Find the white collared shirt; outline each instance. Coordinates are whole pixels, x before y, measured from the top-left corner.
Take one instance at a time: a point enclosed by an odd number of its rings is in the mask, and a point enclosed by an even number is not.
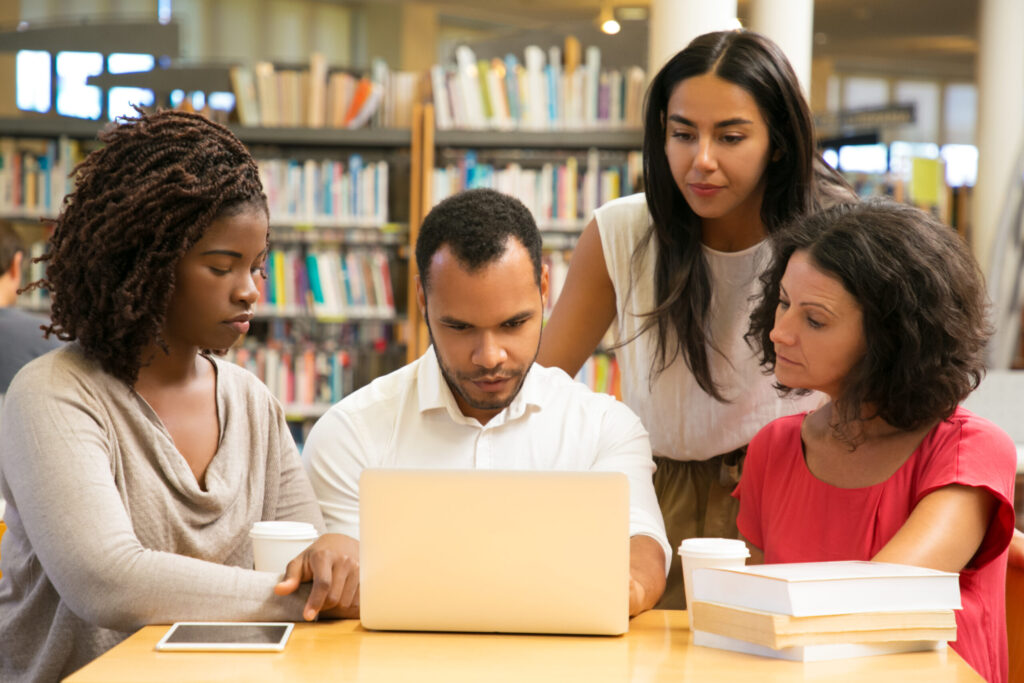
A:
[[[630,535],[649,535],[663,546],[667,566],[672,557],[652,482],[654,467],[648,436],[638,417],[630,409],[609,395],[595,393],[557,368],[545,368],[534,363],[514,401],[484,424],[461,413],[431,347],[417,361],[378,379],[339,402],[317,421],[306,440],[303,455],[329,531],[359,538],[359,478],[363,469],[372,467],[530,470],[584,470],[625,472],[630,488]]]

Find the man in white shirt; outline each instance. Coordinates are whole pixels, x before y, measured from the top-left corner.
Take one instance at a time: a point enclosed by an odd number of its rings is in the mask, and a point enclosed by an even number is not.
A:
[[[653,464],[648,436],[636,415],[612,397],[594,393],[558,369],[535,366],[549,277],[541,261],[541,237],[529,212],[518,200],[491,190],[471,190],[442,201],[425,219],[416,246],[418,303],[430,331],[432,345],[421,358],[343,399],[316,423],[305,442],[304,456],[329,531],[350,538],[356,560],[359,528],[359,475],[367,467],[618,471],[628,475],[630,488],[630,615],[652,608],[662,594],[670,551],[652,484]],[[354,591],[359,572],[353,571],[344,592]]]

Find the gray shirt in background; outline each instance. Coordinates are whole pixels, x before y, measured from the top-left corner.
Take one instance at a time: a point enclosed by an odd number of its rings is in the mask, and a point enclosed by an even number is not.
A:
[[[0,307],[0,394],[4,394],[14,376],[20,368],[35,358],[61,345],[60,341],[53,336],[46,340],[40,327],[49,323],[48,318],[28,313],[15,307]]]
[[[301,620],[301,609],[308,594],[308,583],[292,596],[274,596],[275,575],[253,571],[249,530],[254,521],[282,519],[310,522],[322,533],[323,520],[279,404],[252,373],[214,358],[220,442],[201,487],[157,415],[141,397],[86,358],[79,344],[69,344],[28,364],[9,387],[0,422],[0,492],[8,502],[0,565],[0,681],[56,680],[73,672],[145,625],[187,620]]]

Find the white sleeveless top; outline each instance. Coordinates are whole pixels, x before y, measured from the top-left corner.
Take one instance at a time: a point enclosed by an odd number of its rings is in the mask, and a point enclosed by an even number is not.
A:
[[[722,252],[703,247],[712,280],[711,332],[720,353],[709,348],[708,355],[712,379],[719,385],[728,404],[715,400],[702,390],[680,355],[651,382],[651,369],[658,342],[654,327],[633,340],[647,318],[641,315],[654,309],[655,296],[654,277],[657,245],[651,242],[634,268],[633,253],[652,222],[643,193],[612,200],[595,212],[606,265],[615,291],[617,316],[613,324],[616,343],[634,340],[614,351],[620,368],[623,400],[638,415],[649,432],[653,453],[678,460],[705,460],[747,444],[758,430],[776,418],[814,408],[823,400],[819,394],[782,399],[772,386],[775,376],[763,374],[754,351],[744,339],[753,307],[751,297],[759,292],[758,275],[771,259],[767,240],[740,252]]]

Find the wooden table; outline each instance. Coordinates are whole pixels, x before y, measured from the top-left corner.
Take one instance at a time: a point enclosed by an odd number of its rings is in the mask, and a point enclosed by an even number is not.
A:
[[[937,652],[913,653],[811,663],[798,663],[692,646],[685,611],[651,611],[632,620],[629,633],[620,637],[586,637],[392,632],[367,632],[357,620],[297,624],[283,653],[181,653],[155,652],[154,645],[169,627],[150,625],[65,680],[74,683],[217,681],[279,681],[295,682],[334,681],[540,681],[773,681],[815,680],[830,683],[837,680],[881,682],[888,681],[981,681],[980,677],[950,648]]]

